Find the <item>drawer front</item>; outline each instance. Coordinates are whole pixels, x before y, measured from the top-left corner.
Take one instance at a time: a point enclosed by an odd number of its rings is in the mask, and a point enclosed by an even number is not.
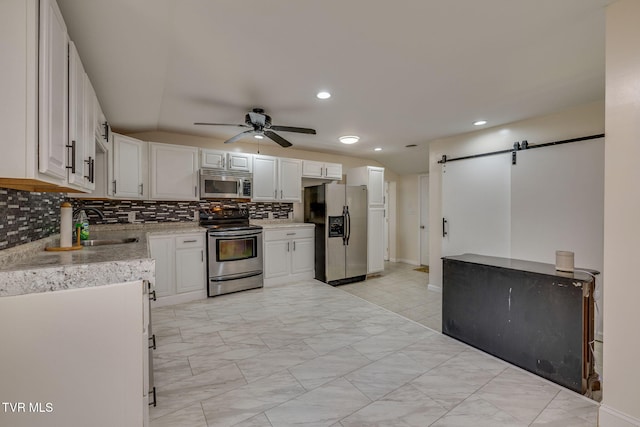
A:
[[[294,239],[314,237],[314,226],[308,227],[300,227],[281,229],[277,229],[273,230],[265,229],[264,232],[264,240],[267,241],[281,240]]]
[[[204,232],[201,234],[188,234],[180,235],[176,236],[176,240],[175,245],[176,249],[191,248],[197,247],[199,248],[203,248],[205,243],[205,236]]]

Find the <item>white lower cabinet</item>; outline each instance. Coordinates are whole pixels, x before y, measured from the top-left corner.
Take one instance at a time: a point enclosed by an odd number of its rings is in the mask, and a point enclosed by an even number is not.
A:
[[[25,412],[0,411],[0,425],[18,427],[71,426],[142,426],[149,410],[144,397],[145,393],[143,362],[148,353],[148,342],[143,339],[148,327],[148,316],[145,321],[143,305],[148,304],[145,281],[140,280],[124,283],[0,298],[0,338],[2,342],[2,353],[0,367],[0,394],[3,402],[25,403]]]
[[[264,284],[267,285],[291,282],[297,280],[313,279],[314,275],[314,224],[306,224],[302,226],[280,227],[270,228],[264,225]]]
[[[206,264],[205,231],[195,233],[191,232],[185,233],[158,235],[149,235],[150,256],[156,260],[156,267],[155,288],[158,299],[153,306],[163,306],[197,299],[206,298]]]

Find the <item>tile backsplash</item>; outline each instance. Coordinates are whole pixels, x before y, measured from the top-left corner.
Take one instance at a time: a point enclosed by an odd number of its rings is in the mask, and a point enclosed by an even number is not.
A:
[[[116,200],[99,200],[69,199],[74,208],[87,207],[97,208],[105,214],[105,220],[101,219],[95,212],[87,211],[90,224],[105,224],[128,223],[128,215],[131,211],[136,213],[136,223],[190,222],[194,220],[194,212],[201,208],[207,208],[213,205],[248,208],[251,219],[268,219],[270,211],[273,219],[288,219],[290,211],[293,214],[293,203],[263,203],[226,201],[193,201],[189,202],[175,201]]]
[[[66,197],[62,193],[49,193],[31,192],[0,188],[0,250],[31,242],[59,233],[60,213],[60,205]]]
[[[213,205],[248,208],[251,219],[269,219],[269,212],[272,219],[287,219],[293,212],[293,203],[263,203],[226,201],[194,201],[190,202],[170,201],[116,200],[101,200],[67,199],[65,193],[31,192],[0,188],[0,250],[9,248],[41,239],[60,232],[60,204],[66,199],[70,201],[75,209],[82,207],[93,207],[102,211],[105,216],[104,220],[91,211],[87,212],[90,224],[104,224],[127,223],[129,212],[136,212],[136,223],[194,222],[194,212],[201,208],[207,208]]]

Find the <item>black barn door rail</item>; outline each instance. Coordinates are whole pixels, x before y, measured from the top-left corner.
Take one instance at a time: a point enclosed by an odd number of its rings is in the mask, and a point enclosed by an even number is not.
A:
[[[445,154],[438,162],[439,164],[443,164],[454,161],[476,158],[499,154],[512,153],[512,164],[516,164],[516,158],[515,153],[521,150],[539,148],[576,142],[584,141],[601,138],[605,136],[605,134],[597,134],[588,136],[564,140],[545,143],[541,144],[531,145],[525,139],[521,142],[515,142],[512,149],[501,150],[497,151],[478,154],[454,158],[448,158]]]

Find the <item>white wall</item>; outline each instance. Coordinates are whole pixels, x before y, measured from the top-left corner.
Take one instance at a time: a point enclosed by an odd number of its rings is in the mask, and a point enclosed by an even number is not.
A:
[[[442,155],[446,155],[450,158],[512,148],[514,142],[526,140],[531,144],[536,144],[596,134],[604,133],[604,101],[599,101],[546,116],[524,120],[456,136],[435,140],[430,143],[429,170],[430,179],[429,192],[429,228],[433,231],[430,236],[429,252],[430,264],[430,285],[440,287],[442,276],[441,248],[442,242],[441,233],[435,231],[441,229],[442,214],[441,205],[442,166],[436,162],[441,159]]]
[[[599,418],[601,427],[640,425],[640,370],[637,365],[640,360],[640,284],[637,265],[640,255],[640,228],[638,224],[640,217],[640,168],[637,163],[640,158],[640,56],[637,49],[640,44],[640,0],[619,0],[607,8],[606,39],[606,107],[604,268],[607,272],[607,282],[604,291],[604,333],[606,338],[603,348],[604,373],[603,398]]]
[[[420,200],[419,196],[420,190],[420,176],[416,174],[414,175],[403,175],[399,177],[397,188],[398,199],[397,222],[397,260],[403,262],[416,265],[420,265]]]

